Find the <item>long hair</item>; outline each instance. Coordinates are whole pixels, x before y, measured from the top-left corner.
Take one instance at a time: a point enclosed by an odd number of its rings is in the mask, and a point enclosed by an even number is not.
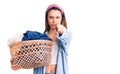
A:
[[[65,13],[58,7],[54,6],[49,9],[47,9],[45,16],[45,31],[44,32],[50,31],[50,27],[48,23],[48,17],[47,19],[48,15],[48,12],[51,10],[59,10],[61,12],[62,16],[61,25],[62,25],[67,28],[67,24],[65,16]]]

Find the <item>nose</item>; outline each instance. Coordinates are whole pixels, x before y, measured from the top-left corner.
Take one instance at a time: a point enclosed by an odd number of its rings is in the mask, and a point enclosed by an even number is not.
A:
[[[56,18],[54,18],[53,21],[53,23],[56,23]]]

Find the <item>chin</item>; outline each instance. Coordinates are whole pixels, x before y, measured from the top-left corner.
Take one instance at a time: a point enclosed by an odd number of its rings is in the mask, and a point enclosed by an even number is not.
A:
[[[50,27],[52,28],[50,29],[54,29],[53,30],[57,28]]]
[[[51,29],[56,29],[56,27],[54,26],[52,26]]]

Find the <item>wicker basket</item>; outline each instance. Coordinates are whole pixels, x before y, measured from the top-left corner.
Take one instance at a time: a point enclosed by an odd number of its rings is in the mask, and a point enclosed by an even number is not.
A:
[[[11,59],[11,67],[13,70],[17,70],[22,68],[27,69],[38,67],[48,65],[50,63],[51,57],[52,42],[48,40],[30,40],[26,41],[16,42],[9,45],[10,49],[11,57],[10,61]]]

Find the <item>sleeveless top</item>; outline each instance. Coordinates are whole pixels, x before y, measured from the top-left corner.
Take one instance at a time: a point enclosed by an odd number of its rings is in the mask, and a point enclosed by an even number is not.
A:
[[[56,64],[57,62],[58,49],[58,47],[57,42],[53,42],[52,45],[52,55],[51,60],[51,64]]]

